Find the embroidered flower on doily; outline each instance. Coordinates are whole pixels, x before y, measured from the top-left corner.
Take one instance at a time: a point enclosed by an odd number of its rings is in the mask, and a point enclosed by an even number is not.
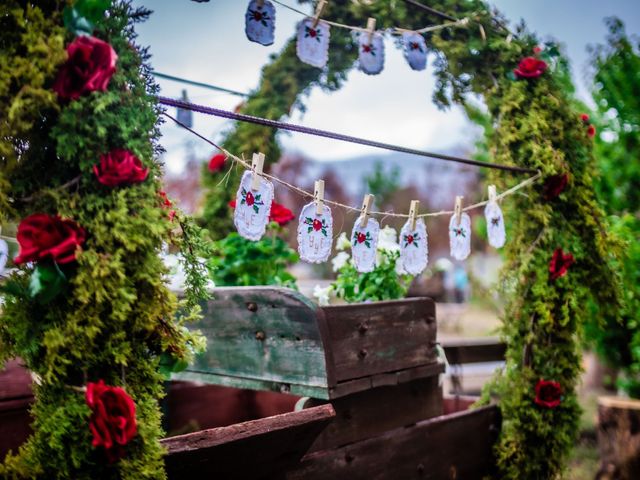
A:
[[[403,235],[404,248],[405,247],[409,246],[407,245],[412,245],[416,247],[417,248],[419,248],[419,243],[421,240],[420,234],[416,232],[417,233]]]
[[[371,248],[371,243],[372,239],[370,231],[366,231],[366,234],[362,232],[354,232],[353,239],[353,245],[361,244],[364,243],[364,244],[367,248]]]
[[[311,38],[316,39],[317,42],[320,43],[322,38],[322,31],[319,29],[313,28],[305,25],[305,38]]]
[[[326,238],[327,234],[327,224],[324,218],[322,220],[314,219],[310,217],[306,217],[304,223],[304,224],[308,226],[307,233],[311,233],[313,231],[320,231]]]
[[[242,205],[246,205],[253,208],[254,212],[257,213],[261,210],[259,207],[264,205],[264,203],[261,199],[261,194],[254,195],[251,191],[248,191],[244,188],[242,188],[241,197],[242,197],[241,202]]]

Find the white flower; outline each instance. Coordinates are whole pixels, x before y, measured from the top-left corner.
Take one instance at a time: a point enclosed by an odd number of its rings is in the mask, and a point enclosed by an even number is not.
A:
[[[333,271],[336,272],[346,265],[350,259],[350,255],[346,252],[339,252],[331,261],[333,267]]]
[[[337,239],[335,248],[340,251],[345,250],[351,247],[351,244],[346,234],[346,232],[342,232]]]
[[[397,242],[397,232],[392,227],[386,226],[380,230],[378,241],[377,249],[392,252],[400,252],[400,246]]]
[[[318,299],[318,304],[321,306],[325,306],[329,305],[330,298],[330,294],[332,290],[332,286],[330,285],[326,287],[321,287],[320,285],[316,285],[313,292],[313,296]]]

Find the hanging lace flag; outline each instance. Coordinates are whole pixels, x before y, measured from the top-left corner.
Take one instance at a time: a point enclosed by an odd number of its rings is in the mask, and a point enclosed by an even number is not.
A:
[[[376,252],[380,228],[378,221],[368,216],[365,227],[361,227],[362,219],[361,215],[356,221],[353,227],[351,236],[352,256],[357,271],[361,273],[371,272],[375,268],[376,258]]]
[[[184,125],[189,128],[193,128],[193,114],[191,110],[184,109],[177,107],[177,120]],[[183,89],[181,99],[183,102],[190,103],[187,93],[187,89]]]
[[[267,46],[273,44],[274,40],[275,22],[275,9],[273,4],[268,0],[264,0],[260,6],[258,0],[250,0],[245,17],[245,31],[247,38],[251,41]]]
[[[504,246],[506,239],[504,220],[501,209],[495,201],[490,201],[485,208],[485,215],[487,226],[488,240],[490,245],[495,248],[500,248]]]
[[[426,67],[427,56],[426,43],[423,36],[415,32],[404,32],[402,36],[404,47],[404,56],[412,69],[418,71],[424,70]]]
[[[298,241],[298,249],[301,259],[311,263],[321,263],[327,260],[331,252],[333,237],[333,225],[332,214],[330,208],[323,204],[321,216],[317,214],[315,201],[304,206],[300,215],[297,233]]]
[[[253,181],[253,174],[250,170],[246,170],[243,175],[236,196],[236,206],[234,214],[234,223],[238,232],[243,237],[255,241],[259,240],[264,234],[268,221],[274,194],[274,188],[271,182],[260,176],[257,185],[252,185]]]
[[[328,60],[328,53],[330,33],[330,28],[328,24],[320,22],[313,26],[315,20],[311,17],[300,22],[298,26],[297,45],[297,54],[300,60],[308,64],[322,69],[326,64]]]
[[[6,241],[2,239],[0,239],[0,274],[4,273],[4,269],[8,260],[9,251],[8,249],[8,245]]]
[[[379,74],[383,70],[384,62],[384,43],[382,34],[376,32],[372,34],[368,32],[359,32],[357,41],[359,50],[359,68],[365,73],[369,75]]]
[[[450,244],[450,253],[453,258],[457,260],[464,260],[469,256],[470,252],[471,223],[469,215],[465,213],[460,213],[460,220],[459,224],[455,213],[451,218],[449,226]]]
[[[423,220],[420,218],[415,221],[415,228],[411,228],[411,220],[407,221],[402,228],[400,234],[400,259],[405,271],[412,275],[418,275],[426,268],[428,260],[428,239],[426,226]]]

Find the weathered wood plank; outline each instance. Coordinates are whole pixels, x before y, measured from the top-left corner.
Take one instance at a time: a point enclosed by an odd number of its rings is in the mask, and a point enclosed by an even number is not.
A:
[[[314,480],[318,479],[349,480],[450,479],[479,480],[490,474],[493,467],[492,447],[499,431],[500,417],[497,407],[492,406],[429,419],[408,428],[392,430],[383,435],[336,449],[314,452],[305,456],[297,468],[287,473],[286,480]]]
[[[16,399],[0,401],[0,462],[2,462],[8,452],[12,451],[16,453],[20,445],[25,442],[32,431],[30,425],[32,420],[29,413],[29,410],[33,401],[33,397],[25,397]]]
[[[199,329],[207,338],[207,352],[199,356],[186,373],[176,375],[175,379],[193,379],[189,372],[197,374],[213,373],[212,381],[226,385],[244,388],[256,388],[257,385],[247,385],[244,380],[277,384],[292,384],[327,389],[327,376],[322,338],[317,321],[318,309],[309,299],[292,290],[268,287],[215,288],[214,299],[202,304],[203,319],[189,328]]]
[[[435,306],[432,300],[425,298],[416,298],[396,301],[341,306],[323,307],[328,336],[325,342],[325,348],[331,351],[335,367],[335,377],[328,380],[331,386],[339,382],[387,372],[391,372],[436,362],[436,351],[434,347],[436,333]]]
[[[331,402],[336,412],[336,417],[315,441],[310,450],[315,451],[338,447],[380,435],[389,430],[407,426],[442,414],[442,389],[438,384],[438,377],[429,377],[400,385],[384,386],[367,390],[348,396],[336,399]],[[306,405],[315,405],[312,400]]]
[[[442,342],[448,362],[453,365],[499,361],[505,360],[506,344],[497,338],[477,338],[475,339],[466,339]]]
[[[22,364],[21,359],[13,359],[6,362],[3,367],[0,362],[0,401],[7,399],[23,398],[32,396],[32,392],[31,385],[32,381],[30,373]]]
[[[330,404],[318,407],[233,425],[165,439],[161,442],[168,451],[165,461],[170,479],[203,478],[219,478],[227,480],[262,479],[283,478],[283,472],[295,465],[304,454],[316,437],[336,414]]]

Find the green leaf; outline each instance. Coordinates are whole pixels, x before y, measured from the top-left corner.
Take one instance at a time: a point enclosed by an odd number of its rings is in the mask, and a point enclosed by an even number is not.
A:
[[[508,79],[513,80],[511,81],[516,81],[517,79],[515,73],[514,74],[513,70],[509,70],[506,75]]]
[[[81,15],[77,9],[66,6],[63,12],[63,20],[65,28],[76,35],[91,35],[94,29],[94,23],[85,17]]]
[[[67,280],[63,272],[54,264],[39,264],[34,270],[30,278],[29,291],[31,297],[41,304],[47,304],[62,292],[66,286]]]
[[[308,229],[308,233],[311,233],[313,229],[314,228],[310,227]]]
[[[254,205],[253,204],[253,209],[256,214],[260,211],[259,210],[258,206]]]
[[[111,6],[111,0],[76,0],[73,7],[81,16],[94,23],[96,23],[103,19],[105,11]]]

